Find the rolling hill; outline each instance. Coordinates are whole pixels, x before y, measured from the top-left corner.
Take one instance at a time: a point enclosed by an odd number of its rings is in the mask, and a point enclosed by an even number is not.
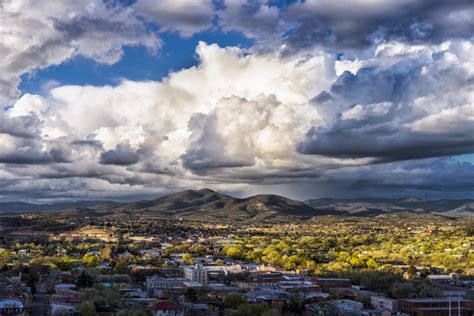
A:
[[[360,216],[370,216],[389,213],[405,212],[424,213],[430,213],[448,216],[470,216],[474,215],[474,200],[429,200],[417,198],[383,199],[385,198],[359,199],[340,199],[322,198],[320,199],[313,199],[305,201],[306,204],[318,210],[330,210],[349,215]]]
[[[44,205],[23,203],[0,203],[0,213],[60,212],[70,215],[95,217],[110,216],[154,216],[197,220],[224,221],[287,222],[305,220],[315,217],[327,215],[348,216],[382,216],[388,214],[434,214],[452,217],[469,216],[474,216],[474,200],[427,200],[416,198],[390,199],[379,198],[373,199],[333,199],[329,198],[313,199],[303,202],[272,194],[263,194],[242,198],[237,198],[207,189],[200,190],[188,190],[164,196],[151,200],[145,200],[122,203],[109,201],[80,201],[76,202]]]
[[[302,202],[275,195],[258,195],[240,199],[236,198],[213,191],[209,189],[202,189],[200,190],[188,190],[165,196],[154,200],[133,202],[129,203],[115,205],[105,206],[96,210],[95,213],[138,215],[149,215],[173,217],[191,219],[219,219],[242,220],[254,220],[258,221],[292,219],[307,219],[313,216],[337,214],[335,212],[323,210],[317,210],[307,205]]]

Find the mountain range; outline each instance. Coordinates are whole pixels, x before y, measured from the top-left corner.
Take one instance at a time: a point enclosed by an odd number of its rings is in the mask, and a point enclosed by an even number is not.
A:
[[[311,199],[303,202],[276,195],[262,194],[244,198],[236,198],[207,189],[188,190],[168,195],[151,200],[144,200],[124,203],[111,201],[83,201],[44,205],[19,202],[15,203],[0,203],[0,213],[62,212],[73,215],[94,216],[127,215],[150,215],[177,218],[209,220],[262,221],[276,221],[306,220],[314,217],[328,215],[351,216],[376,216],[380,215],[407,212],[420,214],[431,213],[452,217],[469,216],[474,216],[474,200],[428,200],[417,198],[386,199],[382,198],[370,199],[333,199],[329,198]]]

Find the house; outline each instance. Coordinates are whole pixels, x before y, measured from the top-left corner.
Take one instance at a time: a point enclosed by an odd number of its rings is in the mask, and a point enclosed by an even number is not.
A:
[[[186,302],[185,305],[186,315],[206,315],[207,312],[209,308],[207,303],[197,302],[196,303],[192,302]]]
[[[130,289],[124,288],[126,289],[119,289],[119,291],[124,297],[129,298],[147,298],[147,294],[143,291],[140,289],[134,288]]]
[[[62,304],[52,303],[51,306],[51,314],[54,315],[75,315],[78,311],[77,307],[75,305],[69,304]]]
[[[161,252],[161,250],[157,248],[152,248],[150,249],[144,249],[139,251],[140,255],[145,258],[148,257],[155,257],[160,256]]]
[[[333,301],[333,304],[338,315],[362,315],[363,305],[362,303],[356,301],[345,299],[339,299],[341,300],[337,300]]]
[[[179,305],[172,301],[164,300],[163,300],[156,303],[153,308],[155,313],[154,315],[157,316],[184,316],[184,312],[180,307]]]
[[[371,296],[371,305],[376,308],[378,307],[382,307],[388,310],[393,313],[397,313],[397,301],[393,299],[388,298],[381,296]]]
[[[18,256],[22,257],[27,256],[28,252],[28,249],[20,249],[20,251],[19,249],[17,253],[18,255]]]
[[[22,301],[18,299],[7,297],[0,297],[0,315],[22,316],[25,315],[25,309],[24,305]]]
[[[304,293],[303,296],[303,300],[305,303],[306,304],[321,303],[322,302],[330,296],[331,295],[327,293],[317,292],[311,292],[307,293]]]
[[[74,290],[76,287],[76,285],[75,284],[63,283],[59,283],[54,286],[55,292],[58,294],[66,293],[70,290]]]

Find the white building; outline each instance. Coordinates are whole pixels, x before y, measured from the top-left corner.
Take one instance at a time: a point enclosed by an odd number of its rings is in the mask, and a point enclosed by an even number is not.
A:
[[[205,286],[208,284],[208,271],[202,265],[196,264],[197,265],[184,267],[184,276],[186,280],[196,281],[200,283]]]
[[[182,288],[184,280],[186,279],[178,278],[165,278],[161,277],[154,275],[156,276],[147,277],[146,280],[146,284],[145,284],[147,292],[153,297],[159,297],[160,292],[164,289]]]
[[[74,315],[78,312],[76,307],[74,305],[68,304],[60,304],[52,303],[51,306],[51,314],[54,315]]]
[[[23,316],[24,314],[24,305],[21,300],[10,298],[9,297],[3,298],[0,297],[0,315],[6,315]]]
[[[371,303],[373,307],[382,307],[388,310],[393,313],[397,312],[397,301],[392,299],[381,296],[372,296],[371,299]]]
[[[434,275],[432,274],[427,276],[426,279],[432,283],[453,283],[458,279],[458,275],[453,273],[452,273],[448,275]]]
[[[342,299],[338,300],[332,301],[338,313],[343,314],[356,314],[360,313],[363,309],[363,304],[359,302],[351,300],[345,299]]]

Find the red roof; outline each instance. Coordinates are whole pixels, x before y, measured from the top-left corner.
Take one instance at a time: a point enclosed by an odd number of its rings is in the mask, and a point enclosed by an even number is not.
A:
[[[175,303],[171,301],[159,301],[159,302],[155,304],[155,310],[178,310],[179,308],[179,306]]]

